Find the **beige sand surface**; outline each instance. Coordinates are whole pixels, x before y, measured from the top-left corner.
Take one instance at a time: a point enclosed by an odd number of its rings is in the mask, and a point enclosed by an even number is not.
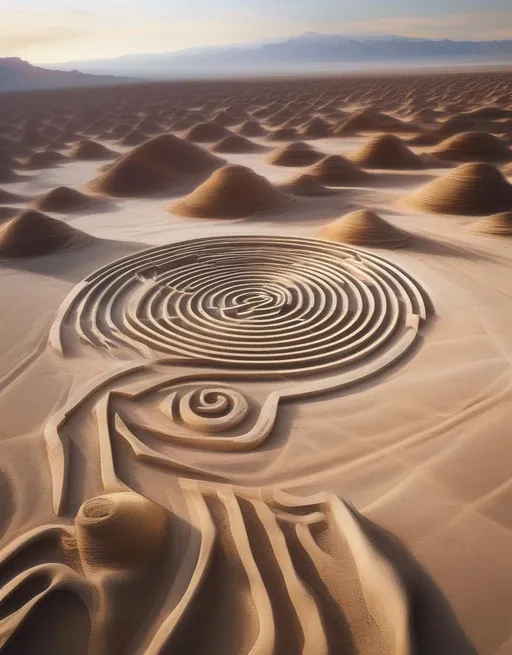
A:
[[[106,197],[82,211],[47,215],[95,238],[79,247],[38,257],[10,258],[8,248],[0,265],[1,332],[0,367],[0,652],[49,655],[216,654],[222,655],[355,653],[359,654],[506,655],[512,651],[512,343],[511,238],[470,231],[475,216],[439,214],[403,200],[452,170],[433,166],[409,171],[369,170],[324,196],[302,197],[244,218],[196,218],[168,212],[192,191],[173,184],[151,196]],[[52,126],[128,154],[120,139],[134,131],[179,124],[178,138],[197,123],[213,121],[237,132],[237,125],[252,119],[272,131],[299,115],[298,129],[319,115],[340,135],[314,139],[315,150],[348,158],[377,134],[436,133],[452,117],[478,122],[477,130],[499,135],[505,114],[473,111],[498,107],[512,112],[512,73],[489,73],[192,83],[7,96],[0,108],[0,154],[16,153],[23,144],[25,160],[54,142]],[[22,211],[58,186],[87,193],[103,162],[70,160],[41,170],[13,169],[21,178],[0,185],[2,204]],[[364,207],[411,237],[407,248],[373,250],[315,239],[323,226]],[[307,170],[268,164],[268,147],[256,153],[221,155],[228,163],[248,167],[279,189]],[[270,142],[251,127],[240,131],[261,146]],[[341,111],[354,119],[340,133]],[[426,147],[407,143],[412,152],[422,155]],[[76,144],[58,150],[68,158]],[[423,122],[417,112],[432,109]]]

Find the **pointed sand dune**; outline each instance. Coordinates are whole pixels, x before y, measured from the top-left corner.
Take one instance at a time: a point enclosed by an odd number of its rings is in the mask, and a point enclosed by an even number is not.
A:
[[[372,138],[358,150],[350,156],[350,159],[357,164],[365,168],[400,170],[411,170],[423,168],[423,163],[421,159],[409,149],[399,137],[391,134],[382,134]]]
[[[472,215],[476,216],[491,214],[508,210],[512,207],[512,187],[501,172],[490,164],[482,163],[468,163],[459,166],[446,174],[433,180],[405,199],[406,203],[413,207],[430,212],[445,214]]]
[[[82,246],[93,240],[90,236],[81,231],[74,228],[59,220],[50,217],[37,211],[30,210],[22,213],[9,221],[0,228],[0,258],[9,259],[23,257],[33,257],[56,253],[73,248]]]
[[[274,187],[267,179],[255,173],[252,169],[242,166],[229,165],[217,171],[207,180],[188,196],[170,207],[171,212],[185,216],[204,218],[242,218],[253,214],[257,212],[281,207],[291,202],[293,198]]]
[[[364,180],[367,174],[358,167],[357,165],[340,155],[330,155],[321,160],[316,164],[307,170],[308,174],[316,178],[319,182],[328,186],[345,186],[360,182]]]
[[[363,209],[351,212],[323,227],[319,234],[321,238],[332,241],[354,245],[384,248],[396,248],[406,246],[411,238],[409,234],[395,227],[368,209]]]
[[[321,160],[325,155],[306,143],[298,141],[290,143],[271,152],[266,160],[269,164],[281,166],[294,167],[309,166]]]

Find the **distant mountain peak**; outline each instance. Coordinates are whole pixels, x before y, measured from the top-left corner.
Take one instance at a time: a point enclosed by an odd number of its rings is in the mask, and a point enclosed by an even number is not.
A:
[[[119,78],[112,75],[94,75],[81,72],[77,70],[64,71],[58,70],[50,70],[35,66],[18,57],[0,58],[0,92],[40,89],[86,86],[96,86],[108,84],[124,83],[137,80],[130,78]]]

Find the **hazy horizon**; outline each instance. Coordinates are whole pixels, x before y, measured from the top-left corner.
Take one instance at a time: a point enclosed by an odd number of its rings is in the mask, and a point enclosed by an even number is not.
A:
[[[48,0],[42,9],[38,0],[0,0],[0,57],[17,56],[36,64],[66,62],[75,60],[113,58],[124,55],[175,52],[186,48],[249,43],[292,37],[307,31],[335,34],[395,34],[407,37],[480,41],[512,38],[512,8],[509,0],[489,0],[484,9],[472,0],[453,0],[449,4],[442,0],[431,0],[428,4],[418,0],[365,0],[358,2],[351,0],[336,5],[332,0],[281,0],[278,6],[271,0],[223,0],[214,7],[206,0],[189,0],[186,4],[173,0],[90,0],[86,3],[78,0]]]

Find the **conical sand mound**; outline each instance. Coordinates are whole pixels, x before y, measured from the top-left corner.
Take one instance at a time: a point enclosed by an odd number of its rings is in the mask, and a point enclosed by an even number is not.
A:
[[[32,257],[55,253],[72,248],[84,245],[92,239],[90,236],[72,227],[63,222],[36,211],[31,210],[23,213],[12,219],[0,228],[0,258],[8,259],[22,257]]]
[[[140,158],[145,160],[149,163],[162,166],[182,175],[196,175],[211,172],[222,165],[223,160],[213,155],[203,148],[170,134],[155,137],[130,151]]]
[[[259,145],[240,135],[233,134],[225,137],[213,145],[210,149],[211,152],[220,153],[237,153],[241,154],[261,151],[263,148]]]
[[[232,134],[232,132],[225,127],[216,123],[210,122],[203,122],[205,123],[200,123],[190,128],[186,133],[184,139],[193,143],[211,143],[216,142],[223,138]]]
[[[90,186],[93,190],[109,195],[123,197],[152,194],[167,190],[187,177],[202,178],[222,165],[222,160],[198,146],[187,142],[173,135],[165,134],[154,138],[135,148],[111,166],[100,176],[91,182]]]
[[[371,211],[365,209],[352,212],[326,225],[319,233],[320,238],[337,242],[370,247],[391,248],[404,247],[410,240],[410,235],[398,229]]]
[[[70,157],[74,160],[85,161],[103,160],[115,158],[118,154],[105,146],[92,140],[84,139],[74,146],[70,153]]]
[[[138,130],[132,130],[119,140],[119,145],[132,146],[138,145],[147,141],[150,137],[142,131]]]
[[[145,196],[167,190],[177,183],[178,176],[167,168],[154,164],[132,151],[113,164],[108,166],[107,170],[91,182],[89,186],[94,191],[107,195],[118,197]]]
[[[298,137],[298,133],[296,129],[292,127],[284,127],[279,129],[271,131],[266,137],[266,140],[271,142],[288,141],[294,140]]]
[[[283,192],[297,196],[322,196],[331,195],[336,192],[323,186],[316,178],[307,174],[303,174],[279,187]]]
[[[303,137],[311,139],[322,138],[328,137],[331,132],[331,126],[325,121],[319,117],[314,117],[301,127],[300,133]]]
[[[472,232],[500,236],[507,236],[512,237],[512,211],[496,214],[482,219],[470,225],[469,228]]]
[[[308,174],[316,178],[319,182],[328,186],[341,186],[350,185],[364,180],[367,174],[361,170],[358,166],[339,155],[329,155],[307,170]]]
[[[433,146],[439,144],[439,137],[432,133],[427,132],[423,132],[407,140],[407,144],[413,146]]]
[[[241,166],[230,166],[218,170],[207,180],[188,196],[170,208],[172,212],[185,216],[190,216],[204,218],[242,218],[258,212],[283,206],[291,202],[292,197],[278,190],[265,178],[256,174],[252,169]]]
[[[384,169],[405,170],[418,169],[423,168],[423,164],[421,160],[417,155],[410,151],[400,138],[391,134],[383,134],[372,138],[351,156],[351,160],[359,165],[367,168]]]
[[[338,127],[337,131],[347,134],[363,131],[388,131],[405,129],[406,125],[401,121],[378,111],[366,109],[352,115]]]
[[[38,198],[33,202],[33,206],[39,210],[60,213],[66,213],[76,211],[80,211],[88,207],[96,200],[72,188],[62,186],[53,189],[47,193]]]
[[[502,169],[502,170],[505,176],[510,177],[512,177],[512,163],[511,163],[507,165]]]
[[[267,159],[268,163],[275,165],[293,167],[308,166],[313,164],[322,159],[325,155],[304,142],[293,142],[271,152]]]
[[[465,132],[451,137],[441,142],[432,152],[436,157],[443,160],[456,162],[473,161],[503,161],[511,159],[512,154],[509,148],[494,135],[483,132]]]
[[[212,122],[222,126],[229,127],[236,124],[240,122],[238,118],[225,111],[220,111],[212,118]]]
[[[261,124],[256,121],[246,121],[236,128],[237,133],[243,136],[250,137],[260,137],[265,136],[269,132]]]
[[[67,157],[61,153],[54,151],[47,150],[47,151],[36,152],[29,158],[25,165],[26,169],[34,170],[53,167],[67,161]]]
[[[491,214],[508,210],[512,207],[512,187],[507,181],[501,172],[491,165],[483,163],[467,163],[459,166],[448,173],[428,183],[406,199],[407,203],[425,211],[446,214],[471,215],[477,216]]]

